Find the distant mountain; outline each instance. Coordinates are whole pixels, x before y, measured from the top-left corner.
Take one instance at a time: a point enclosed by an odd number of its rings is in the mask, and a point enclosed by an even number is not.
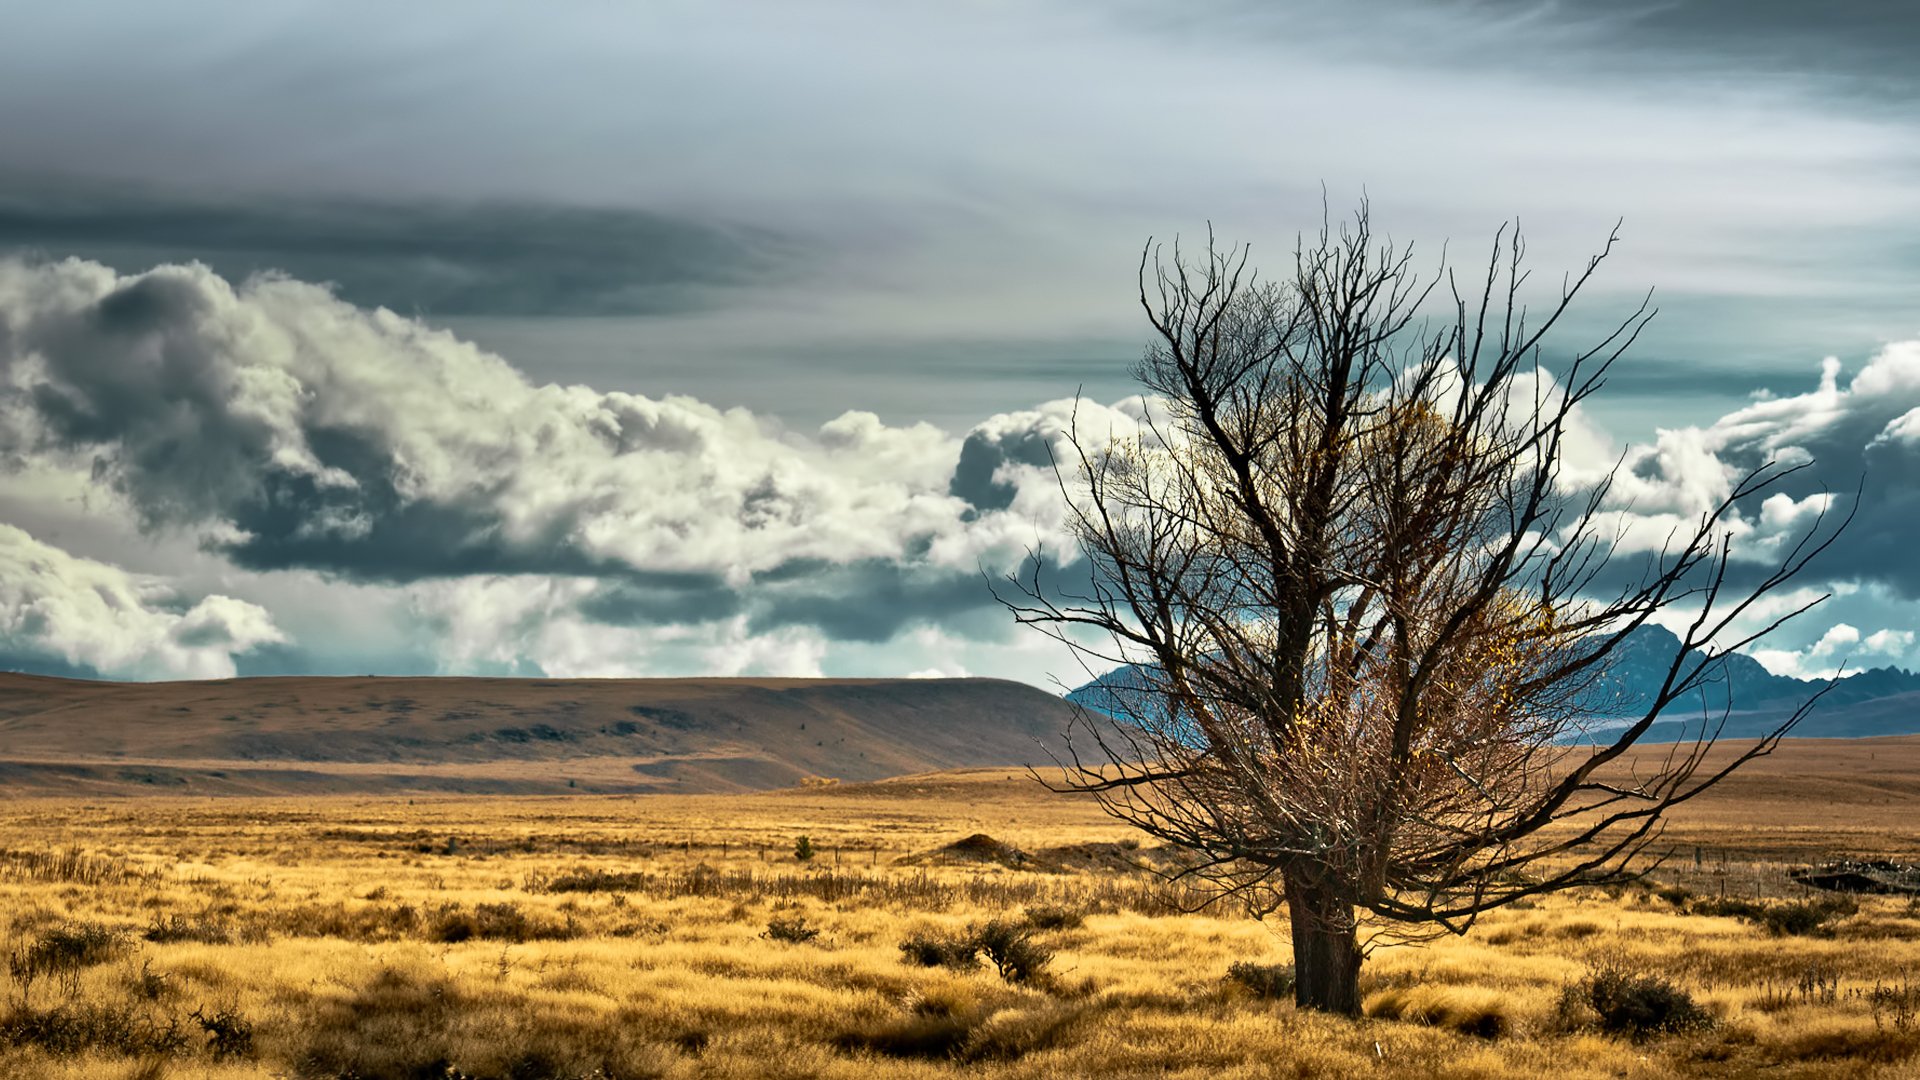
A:
[[[1056,744],[1074,712],[1060,697],[1021,683],[991,679],[697,679],[563,680],[451,678],[247,678],[205,682],[116,683],[0,673],[0,790],[64,793],[274,794],[338,791],[566,792],[729,791],[793,786],[809,777],[861,781],[943,769],[1046,763],[1044,744]]]
[[[1725,655],[1702,690],[1670,705],[1648,735],[1647,741],[1674,741],[1698,733],[1703,715],[1715,724],[1728,706],[1724,736],[1749,738],[1770,732],[1826,684],[1773,674],[1750,656],[1734,653]],[[1792,733],[1797,737],[1864,737],[1920,733],[1920,675],[1890,666],[1856,672],[1839,680]],[[1647,625],[1636,630],[1616,649],[1606,677],[1591,693],[1595,735],[1603,735],[1629,718],[1637,719],[1657,692],[1670,664],[1680,650],[1680,639],[1662,627]],[[1066,694],[1067,701],[1111,716],[1151,715],[1152,701],[1141,669],[1122,666]],[[1698,660],[1697,649],[1687,659]]]

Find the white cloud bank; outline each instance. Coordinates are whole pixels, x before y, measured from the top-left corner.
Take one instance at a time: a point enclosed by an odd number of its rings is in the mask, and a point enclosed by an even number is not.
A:
[[[234,657],[261,645],[285,642],[268,612],[257,605],[223,595],[210,595],[182,608],[164,583],[139,577],[102,562],[76,557],[37,540],[16,527],[0,524],[0,653],[16,664],[52,661],[69,669],[133,679],[230,677],[235,674]]]
[[[857,661],[870,673],[1017,670],[1035,681],[1076,670],[1020,641],[979,577],[1018,568],[1037,542],[1071,565],[1052,461],[1072,424],[1096,438],[1136,431],[1141,404],[1054,403],[988,418],[962,436],[852,410],[810,432],[696,401],[534,383],[504,359],[389,311],[359,309],[312,285],[276,276],[232,284],[197,264],[124,276],[96,263],[0,261],[0,471],[73,476],[77,494],[106,500],[150,534],[189,538],[256,576],[296,571],[395,591],[443,669],[563,674],[844,673]],[[1859,512],[1824,575],[1920,598],[1920,565],[1910,558],[1920,500],[1920,341],[1884,347],[1850,379],[1831,361],[1812,392],[1758,401],[1709,425],[1670,430],[1628,456],[1608,509],[1629,547],[1646,548],[1727,496],[1736,478],[1765,459],[1821,463],[1735,514],[1735,535],[1746,566],[1775,558],[1825,510]],[[50,549],[15,530],[4,577],[11,650],[121,675],[231,674],[234,656],[282,638],[263,608],[219,595],[177,614],[150,595],[156,582]],[[1896,662],[1910,657],[1914,638],[1896,622],[1851,643]],[[1581,423],[1577,471],[1612,459],[1604,433]],[[1843,642],[1822,653],[1770,658],[1781,666],[1823,663]],[[120,581],[101,592],[71,585],[81,579]]]

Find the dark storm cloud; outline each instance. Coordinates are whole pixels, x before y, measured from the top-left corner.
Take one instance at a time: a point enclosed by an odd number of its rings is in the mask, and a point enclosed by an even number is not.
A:
[[[231,280],[276,270],[306,281],[335,283],[340,296],[359,305],[438,315],[589,316],[679,313],[713,306],[718,289],[780,280],[798,255],[796,242],[764,229],[732,226],[634,209],[611,209],[524,202],[396,202],[231,196],[216,200],[93,185],[60,186],[0,178],[0,252],[30,250],[95,259],[125,270],[197,259]]]
[[[948,488],[950,494],[963,499],[979,510],[1004,510],[1011,506],[1017,493],[1017,486],[1005,477],[1004,469],[1009,463],[1048,468],[1053,462],[1048,441],[1043,434],[1030,430],[1007,433],[977,430],[969,434],[962,446],[960,456]]]
[[[617,626],[670,625],[731,618],[743,612],[747,603],[739,590],[717,575],[689,574],[667,575],[641,575],[629,573],[599,586],[576,605],[581,616],[595,622]]]

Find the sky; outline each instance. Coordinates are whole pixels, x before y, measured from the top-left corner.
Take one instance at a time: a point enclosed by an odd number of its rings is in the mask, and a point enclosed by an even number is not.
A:
[[[1351,4],[1200,2],[313,4],[190,2],[116,11],[7,3],[0,52],[0,635],[0,668],[140,680],[290,673],[993,675],[1053,686],[1086,678],[1069,655],[1014,625],[985,584],[1033,556],[1073,572],[1048,456],[1073,420],[1124,432],[1140,413],[1127,372],[1146,340],[1134,279],[1146,243],[1214,232],[1278,272],[1301,232],[1368,199],[1376,228],[1415,248],[1422,266],[1471,265],[1503,222],[1519,220],[1542,297],[1619,228],[1621,240],[1555,344],[1575,348],[1630,312],[1650,288],[1660,313],[1583,413],[1584,455],[1628,464],[1616,515],[1640,536],[1697,513],[1757,460],[1814,460],[1773,501],[1741,508],[1739,559],[1757,568],[1824,505],[1854,511],[1854,525],[1792,597],[1833,599],[1754,649],[1773,671],[1801,675],[1920,661],[1920,562],[1908,556],[1920,512],[1920,73],[1909,60],[1920,12],[1907,2],[1371,0]]]

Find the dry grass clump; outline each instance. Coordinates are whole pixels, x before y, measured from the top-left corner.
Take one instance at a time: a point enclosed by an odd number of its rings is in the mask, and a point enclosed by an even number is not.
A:
[[[1401,1021],[1443,1028],[1465,1035],[1483,1039],[1495,1039],[1507,1034],[1514,1026],[1514,1004],[1508,997],[1496,991],[1452,986],[1419,985],[1410,987],[1389,987],[1369,995],[1363,1005],[1366,1015],[1376,1019]]]

